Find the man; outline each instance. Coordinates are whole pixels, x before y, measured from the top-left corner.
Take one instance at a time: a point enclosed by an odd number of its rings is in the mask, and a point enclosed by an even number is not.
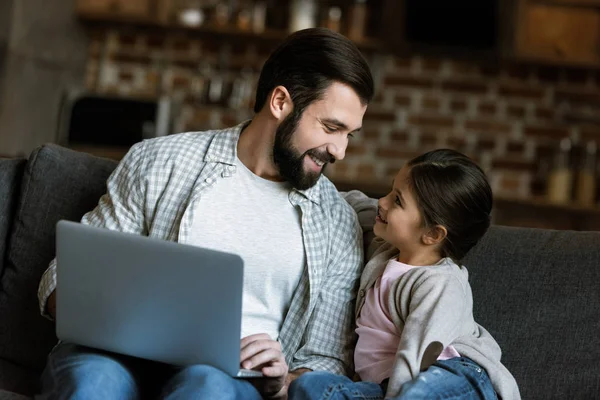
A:
[[[286,398],[288,383],[308,370],[324,370],[345,374],[350,370],[354,336],[352,329],[353,303],[363,257],[361,231],[354,212],[322,173],[327,164],[343,159],[349,138],[361,129],[362,119],[373,93],[373,80],[367,63],[352,42],[337,33],[318,28],[300,31],[291,35],[273,52],[262,69],[258,84],[254,119],[238,126],[220,131],[192,132],[144,141],[133,146],[108,180],[107,191],[95,209],[83,217],[82,223],[242,254],[245,261],[241,351],[242,368],[261,370],[266,377],[254,381],[234,379],[212,367],[200,365],[178,369],[63,342],[52,351],[43,376],[43,398],[122,399],[139,398],[154,390],[164,398]],[[40,306],[43,314],[53,317],[55,310],[55,265],[54,261],[43,275],[39,290]]]

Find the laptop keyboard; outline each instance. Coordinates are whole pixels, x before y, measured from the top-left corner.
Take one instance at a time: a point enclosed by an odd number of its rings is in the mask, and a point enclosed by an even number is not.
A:
[[[263,377],[264,375],[260,371],[245,369],[240,369],[238,372],[237,377],[240,378],[254,378]]]

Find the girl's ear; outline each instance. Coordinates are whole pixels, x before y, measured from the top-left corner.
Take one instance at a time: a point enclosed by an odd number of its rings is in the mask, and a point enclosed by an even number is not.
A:
[[[445,239],[447,235],[447,231],[445,227],[441,225],[436,225],[428,230],[422,237],[423,243],[427,245],[436,245],[440,243]]]

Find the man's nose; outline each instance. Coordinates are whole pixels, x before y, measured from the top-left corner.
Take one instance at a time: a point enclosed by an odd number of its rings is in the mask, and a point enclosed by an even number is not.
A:
[[[347,139],[341,134],[338,139],[329,143],[327,147],[327,151],[334,157],[336,161],[340,161],[344,159],[347,146]]]

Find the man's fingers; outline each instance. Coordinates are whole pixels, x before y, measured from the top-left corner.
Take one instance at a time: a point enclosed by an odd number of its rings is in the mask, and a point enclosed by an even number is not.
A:
[[[270,348],[259,352],[253,355],[242,360],[242,367],[248,369],[253,369],[258,367],[262,365],[273,363],[280,363],[285,365],[285,361],[283,355],[280,350]]]
[[[287,375],[288,371],[287,365],[279,363],[275,364],[266,366],[261,369],[261,371],[265,377],[279,377]]]
[[[260,334],[255,334],[247,336],[241,339],[241,346],[242,348],[248,345],[248,344],[258,340],[273,340],[268,334],[264,333],[258,333]]]
[[[243,362],[248,359],[259,353],[270,349],[278,351],[280,354],[282,351],[281,344],[278,342],[271,339],[265,339],[261,338],[250,342],[242,346],[240,353],[240,362]]]

